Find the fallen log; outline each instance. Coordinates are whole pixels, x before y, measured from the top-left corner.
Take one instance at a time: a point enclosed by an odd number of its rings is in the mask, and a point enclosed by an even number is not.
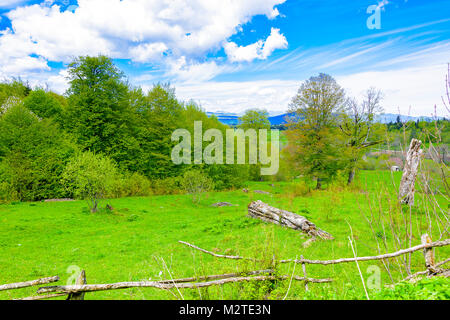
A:
[[[315,238],[318,237],[324,239],[330,240],[334,239],[332,235],[316,227],[316,225],[304,217],[291,212],[272,207],[265,203],[261,201],[257,201],[251,203],[248,207],[248,214],[250,217],[259,219],[268,222],[273,223],[287,227],[295,230],[299,230]]]
[[[423,156],[423,151],[421,148],[422,142],[416,139],[412,139],[409,149],[407,153],[406,162],[404,167],[404,171],[400,185],[399,192],[399,199],[402,204],[414,205],[415,185],[419,165],[421,160]]]
[[[54,276],[54,277],[45,278],[41,279],[24,282],[1,285],[0,286],[0,291],[9,290],[19,289],[29,287],[56,282],[60,280],[58,276]]]

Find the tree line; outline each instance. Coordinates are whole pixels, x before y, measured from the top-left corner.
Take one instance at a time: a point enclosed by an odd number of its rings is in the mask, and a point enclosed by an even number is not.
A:
[[[192,131],[194,121],[203,121],[203,131],[213,128],[225,131],[227,127],[219,122],[216,117],[209,117],[195,102],[182,102],[176,98],[174,89],[168,84],[157,84],[147,93],[129,84],[123,73],[114,64],[107,56],[87,57],[76,58],[68,67],[69,88],[63,96],[41,88],[33,89],[21,81],[4,82],[0,84],[0,199],[31,201],[56,198],[92,198],[134,195],[146,195],[150,192],[163,193],[174,193],[182,189],[183,175],[192,168],[186,165],[178,166],[171,161],[171,151],[174,145],[171,139],[172,132],[181,127]],[[247,179],[248,168],[244,166],[198,165],[195,169],[214,182],[214,189],[219,190],[240,187]]]
[[[194,121],[202,121],[202,130],[218,129],[224,134],[229,127],[219,122],[215,116],[209,117],[194,101],[184,102],[177,99],[174,88],[167,84],[156,84],[146,94],[141,88],[132,86],[119,68],[107,56],[77,57],[68,67],[68,89],[63,96],[42,88],[33,88],[19,80],[0,83],[0,200],[36,201],[55,198],[87,198],[92,200],[91,207],[96,209],[100,198],[152,194],[165,194],[196,190],[199,184],[204,189],[222,190],[242,187],[247,180],[278,179],[302,175],[315,181],[318,189],[340,176],[346,176],[348,183],[352,183],[362,158],[369,148],[384,143],[401,128],[397,125],[384,125],[374,122],[375,115],[381,111],[382,92],[373,88],[367,90],[361,102],[349,97],[331,76],[324,74],[312,77],[303,83],[289,106],[290,118],[285,132],[280,173],[274,177],[263,177],[259,174],[260,165],[224,165],[212,164],[176,165],[172,162],[171,153],[175,143],[171,139],[172,133],[179,128],[187,129],[193,137]],[[267,110],[250,109],[240,119],[239,129],[270,129]],[[431,126],[421,122],[407,127],[411,136],[420,135],[424,126]],[[442,121],[443,136],[448,137],[448,121]]]

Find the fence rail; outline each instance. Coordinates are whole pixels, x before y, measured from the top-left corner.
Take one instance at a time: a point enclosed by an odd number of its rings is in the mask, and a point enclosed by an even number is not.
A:
[[[235,273],[156,281],[128,282],[123,282],[107,284],[87,284],[86,279],[86,275],[83,270],[80,274],[75,285],[41,287],[37,291],[38,296],[24,298],[19,300],[41,300],[59,297],[67,296],[67,300],[83,300],[85,292],[91,292],[123,289],[141,287],[139,288],[149,287],[163,290],[178,289],[193,289],[233,283],[272,280],[280,280],[301,281],[305,283],[305,289],[308,283],[325,283],[332,282],[334,279],[324,279],[308,278],[306,275],[305,265],[308,264],[330,265],[335,264],[389,259],[417,251],[423,250],[427,270],[412,275],[404,280],[408,280],[416,276],[423,275],[436,275],[441,274],[445,276],[449,276],[449,270],[440,269],[441,266],[450,261],[449,259],[439,263],[435,263],[433,248],[442,247],[450,245],[450,239],[440,241],[432,242],[429,236],[425,234],[421,237],[422,244],[395,252],[382,255],[361,257],[334,259],[336,260],[322,260],[298,259],[278,260],[273,262],[302,264],[304,277],[283,275],[279,276],[273,275],[274,271],[272,269],[253,271],[241,273]],[[0,285],[0,291],[17,289],[47,284],[59,281],[59,276],[18,283]],[[258,261],[257,259],[238,256],[233,256],[221,255],[201,248],[186,242],[180,241],[178,242],[191,248],[213,256],[219,258],[238,260],[247,260]]]

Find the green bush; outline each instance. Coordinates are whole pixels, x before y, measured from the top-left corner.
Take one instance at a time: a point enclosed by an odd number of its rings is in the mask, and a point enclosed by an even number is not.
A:
[[[77,198],[87,200],[92,213],[97,212],[99,202],[114,192],[115,182],[121,178],[118,170],[114,162],[107,157],[89,152],[83,152],[72,158],[65,169],[61,180],[69,192]]]
[[[207,165],[202,168],[203,172],[211,178],[214,182],[214,189],[217,191],[235,189],[243,187],[245,183],[248,179],[249,174],[248,165],[219,165],[215,164],[213,165]]]
[[[211,190],[214,188],[214,184],[211,178],[198,169],[191,169],[193,170],[186,171],[183,176],[183,181],[182,185],[184,189],[188,194],[192,195],[192,199],[194,203],[200,202],[202,194]]]
[[[147,196],[152,194],[152,188],[150,180],[138,173],[132,173],[127,175],[121,180],[124,192],[122,196]]]
[[[152,190],[154,194],[159,195],[181,194],[183,192],[182,181],[182,177],[171,177],[163,179],[155,180],[152,183]]]

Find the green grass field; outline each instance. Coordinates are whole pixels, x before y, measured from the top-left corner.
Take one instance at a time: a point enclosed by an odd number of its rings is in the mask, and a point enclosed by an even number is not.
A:
[[[379,254],[373,234],[363,215],[373,210],[386,212],[395,200],[395,196],[379,205],[377,199],[380,194],[392,194],[402,175],[397,172],[392,180],[389,171],[365,171],[359,173],[357,188],[348,189],[334,184],[326,191],[314,191],[305,195],[299,195],[297,183],[276,183],[274,188],[267,182],[249,183],[250,190],[268,190],[272,195],[247,194],[239,190],[205,195],[199,205],[193,204],[189,195],[181,195],[115,199],[108,201],[115,209],[113,213],[102,212],[90,214],[85,201],[53,203],[14,203],[0,206],[0,284],[18,282],[56,275],[61,277],[59,284],[65,284],[71,275],[68,271],[72,265],[86,270],[88,284],[93,284],[145,280],[153,280],[261,269],[267,266],[214,258],[178,244],[179,240],[186,241],[206,249],[223,253],[270,259],[274,255],[281,259],[295,258],[330,259],[353,256],[348,239],[351,225],[356,242],[358,256]],[[335,279],[332,284],[309,284],[310,292],[306,295],[303,283],[293,283],[287,299],[352,299],[365,297],[360,276],[354,263],[327,266],[307,266],[308,277]],[[331,233],[336,240],[313,242],[307,249],[302,246],[308,238],[299,232],[268,224],[246,217],[248,204],[255,200],[261,200],[274,206],[304,215],[321,228]],[[205,290],[185,290],[181,292],[185,299],[242,299],[261,298],[258,294],[263,288],[255,284],[234,284]],[[86,299],[175,299],[174,293],[150,288],[86,293]],[[426,230],[427,218],[423,212],[425,196],[417,194],[417,206],[412,213],[414,231],[413,245],[420,244],[420,233]],[[371,275],[367,267],[375,265],[381,269],[382,285],[393,283],[380,261],[359,263],[365,280]],[[12,299],[34,295],[36,287],[19,290],[0,292],[0,299]],[[412,272],[425,270],[422,252],[412,254]],[[285,296],[289,281],[283,281],[268,298],[281,299]],[[450,248],[438,248],[435,253],[438,261],[449,256]],[[396,281],[402,279],[407,275],[393,265],[392,274]],[[222,201],[232,202],[236,207],[215,208],[210,205]],[[279,267],[279,274],[292,274],[293,266],[288,264]],[[388,235],[389,251],[396,251]],[[294,274],[302,275],[301,266],[297,266]],[[444,199],[440,199],[442,206],[448,206]]]

